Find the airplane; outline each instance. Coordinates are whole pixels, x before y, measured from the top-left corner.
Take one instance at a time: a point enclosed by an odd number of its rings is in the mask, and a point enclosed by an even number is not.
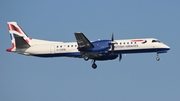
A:
[[[7,52],[14,52],[20,54],[29,56],[44,57],[66,57],[83,58],[85,61],[92,60],[92,68],[95,69],[97,68],[96,61],[115,60],[113,59],[119,58],[119,61],[121,61],[122,57],[123,54],[142,53],[151,53],[153,52],[157,54],[156,60],[159,61],[160,59],[159,54],[162,53],[167,53],[168,50],[170,50],[170,47],[156,39],[157,38],[148,38],[132,39],[118,40],[114,40],[114,35],[112,34],[112,39],[102,40],[99,39],[95,41],[89,41],[89,39],[81,32],[76,32],[74,33],[76,40],[76,42],[64,42],[50,41],[31,38],[26,35],[26,34],[20,27],[16,22],[7,22],[12,44],[11,48],[6,49]]]

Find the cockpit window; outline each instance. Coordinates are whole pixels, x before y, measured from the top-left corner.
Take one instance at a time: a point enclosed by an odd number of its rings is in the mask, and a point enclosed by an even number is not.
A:
[[[152,43],[156,42],[156,40],[152,40]]]
[[[158,40],[152,40],[152,43],[156,43],[154,42],[158,43],[162,43]]]

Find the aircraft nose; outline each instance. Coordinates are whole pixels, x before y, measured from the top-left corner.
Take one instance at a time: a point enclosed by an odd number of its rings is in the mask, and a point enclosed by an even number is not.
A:
[[[170,47],[169,46],[164,44],[164,48],[167,48],[165,49],[170,50]]]

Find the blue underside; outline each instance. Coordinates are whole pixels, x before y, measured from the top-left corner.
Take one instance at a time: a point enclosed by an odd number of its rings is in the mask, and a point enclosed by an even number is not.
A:
[[[151,49],[141,49],[127,50],[121,50],[115,51],[112,53],[117,54],[124,54],[139,53],[146,53],[149,52],[147,53],[152,52],[161,53],[165,53],[170,49],[164,48],[159,48],[157,49],[153,48]],[[47,54],[31,54],[31,55],[39,57],[73,57],[82,58],[81,54],[79,53],[81,52],[73,52],[71,53],[61,53]],[[111,51],[108,52],[111,54]]]

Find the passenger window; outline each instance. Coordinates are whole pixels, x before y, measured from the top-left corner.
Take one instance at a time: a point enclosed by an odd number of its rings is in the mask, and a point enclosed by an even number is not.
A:
[[[133,42],[130,43],[133,44]]]
[[[126,43],[129,44],[129,42]]]
[[[120,45],[122,44],[121,42]]]
[[[124,43],[125,45],[125,42]]]
[[[73,45],[70,46],[73,47]]]

